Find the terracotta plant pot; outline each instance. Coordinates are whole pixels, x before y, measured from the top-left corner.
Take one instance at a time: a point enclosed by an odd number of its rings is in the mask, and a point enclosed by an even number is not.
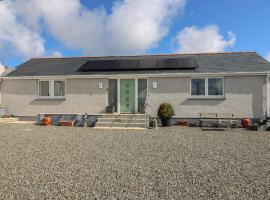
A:
[[[245,118],[241,120],[241,123],[244,128],[248,128],[251,124],[251,120],[249,118]]]
[[[189,123],[186,121],[178,121],[178,125],[183,126],[189,126]]]
[[[49,116],[45,116],[43,119],[43,124],[44,126],[48,126],[52,125],[52,120]]]

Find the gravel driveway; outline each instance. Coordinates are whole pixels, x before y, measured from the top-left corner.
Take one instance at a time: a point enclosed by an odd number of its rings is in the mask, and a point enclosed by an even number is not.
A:
[[[175,127],[144,131],[113,131],[91,130],[90,128],[44,127],[29,125],[6,125],[0,124],[0,199],[270,199],[270,133],[249,132],[240,129],[231,131],[201,131],[200,129]]]

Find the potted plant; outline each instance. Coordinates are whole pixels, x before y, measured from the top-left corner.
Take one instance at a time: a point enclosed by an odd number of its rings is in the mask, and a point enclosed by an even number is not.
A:
[[[112,105],[110,105],[106,107],[106,113],[114,113],[114,106]]]
[[[158,111],[158,115],[161,120],[162,124],[162,126],[170,126],[170,121],[171,117],[175,115],[174,110],[171,104],[169,103],[162,103],[159,107]]]

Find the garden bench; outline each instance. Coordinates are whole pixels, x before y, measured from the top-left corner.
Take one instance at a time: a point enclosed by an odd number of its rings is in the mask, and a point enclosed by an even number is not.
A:
[[[228,113],[199,113],[199,125],[201,128],[205,128],[204,124],[207,123],[210,127],[215,128],[227,128],[232,127],[230,128],[235,128],[237,124],[237,122],[234,118],[234,114]]]
[[[74,126],[75,120],[60,120],[59,123],[60,126]]]

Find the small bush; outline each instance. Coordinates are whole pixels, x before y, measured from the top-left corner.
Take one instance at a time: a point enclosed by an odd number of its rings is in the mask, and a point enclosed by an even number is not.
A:
[[[171,104],[169,103],[162,103],[159,107],[158,111],[158,115],[162,122],[163,126],[167,126],[166,125],[172,116],[176,115],[175,114],[174,110]]]

